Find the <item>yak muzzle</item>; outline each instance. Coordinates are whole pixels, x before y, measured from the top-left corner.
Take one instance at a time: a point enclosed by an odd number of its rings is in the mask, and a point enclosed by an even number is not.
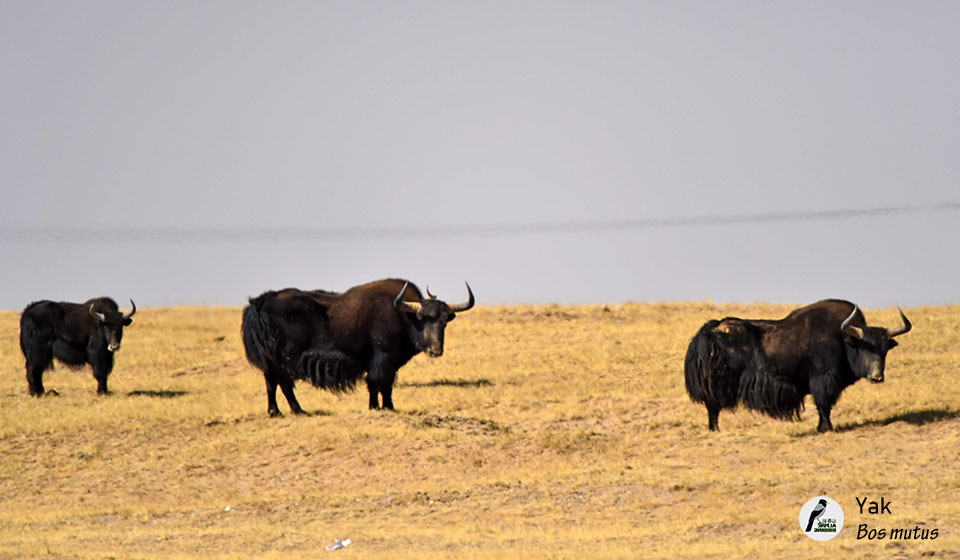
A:
[[[873,373],[868,376],[868,380],[873,383],[880,383],[884,382],[884,377],[883,373]]]
[[[434,358],[442,356],[443,352],[442,348],[438,349],[432,348],[427,348],[425,351],[426,354],[431,357]]]
[[[112,343],[107,346],[108,351],[113,352],[117,351],[120,347],[120,343],[113,344],[115,343]]]

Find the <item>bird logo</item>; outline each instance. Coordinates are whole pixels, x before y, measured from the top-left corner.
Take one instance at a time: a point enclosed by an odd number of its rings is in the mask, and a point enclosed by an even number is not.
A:
[[[817,496],[807,501],[801,509],[798,517],[799,527],[805,535],[814,540],[821,541],[829,540],[837,536],[842,528],[844,519],[843,511],[837,501],[827,496]]]
[[[822,516],[827,507],[828,503],[826,499],[820,499],[818,503],[814,508],[810,514],[808,522],[804,532],[809,533],[813,526],[815,520]]]

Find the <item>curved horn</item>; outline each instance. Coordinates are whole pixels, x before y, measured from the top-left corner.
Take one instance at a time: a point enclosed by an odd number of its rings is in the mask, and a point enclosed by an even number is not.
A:
[[[127,313],[123,314],[123,318],[125,319],[129,319],[134,315],[136,311],[136,307],[135,304],[131,298],[130,300],[131,306],[131,310]]]
[[[466,287],[468,291],[468,301],[465,303],[449,305],[450,309],[454,312],[460,312],[468,310],[472,308],[475,303],[475,299],[469,284],[465,282]]]
[[[106,318],[104,314],[100,313],[94,311],[94,306],[93,302],[90,306],[89,311],[90,315],[97,319],[100,322],[104,322]]]
[[[405,282],[404,286],[394,300],[393,304],[398,309],[405,312],[410,312],[414,313],[420,311],[422,305],[418,302],[410,302],[402,301],[403,295],[404,295],[409,283]]]
[[[436,299],[436,296],[432,294],[431,293],[429,289],[429,285],[425,286],[425,291],[427,295],[428,299]]]
[[[903,323],[903,326],[896,329],[888,332],[888,337],[891,338],[904,334],[910,331],[912,327],[911,323],[906,317],[900,308],[898,306],[898,310]]]
[[[859,310],[857,305],[855,305],[853,310],[849,316],[841,323],[840,328],[841,332],[848,332],[854,335],[858,338],[862,338],[864,332],[860,328],[850,325],[858,311]]]

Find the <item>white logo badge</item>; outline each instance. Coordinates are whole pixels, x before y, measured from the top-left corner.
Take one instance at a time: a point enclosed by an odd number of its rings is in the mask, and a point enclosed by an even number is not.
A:
[[[827,541],[837,536],[843,527],[844,517],[842,509],[836,501],[826,496],[819,496],[808,500],[800,510],[799,519],[800,529],[810,538],[819,541]]]

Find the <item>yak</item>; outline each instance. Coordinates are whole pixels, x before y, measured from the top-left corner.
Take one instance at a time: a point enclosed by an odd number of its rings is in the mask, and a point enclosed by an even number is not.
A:
[[[20,320],[20,346],[26,361],[26,373],[30,395],[40,397],[45,391],[42,379],[44,371],[52,367],[54,357],[73,368],[90,364],[98,384],[98,394],[108,394],[107,379],[114,366],[114,354],[120,347],[124,326],[129,326],[136,311],[135,303],[130,299],[131,309],[128,313],[121,313],[115,301],[107,297],[99,297],[82,303],[56,302],[44,300],[31,303],[22,312]]]
[[[847,301],[831,299],[818,302],[795,310],[781,320],[747,320],[731,317],[706,322],[691,340],[686,354],[684,370],[686,389],[692,401],[704,404],[708,411],[708,430],[717,431],[719,410],[726,408],[734,409],[739,403],[778,419],[799,419],[805,395],[812,394],[819,413],[818,433],[834,430],[829,415],[844,388],[863,378],[878,383],[883,381],[886,355],[897,343],[894,338],[910,331],[911,323],[898,307],[903,325],[893,330],[868,326],[859,307]]]
[[[305,414],[294,394],[294,381],[310,380],[314,386],[336,392],[352,390],[365,372],[370,409],[394,409],[392,390],[397,370],[421,351],[434,358],[443,355],[445,326],[460,312],[470,310],[476,301],[468,283],[468,302],[448,305],[428,292],[426,299],[416,286],[406,280],[386,279],[353,287],[342,293],[321,290],[305,291],[294,288],[266,292],[249,300],[249,305],[244,308],[241,331],[248,361],[263,372],[266,384],[269,416],[280,416],[275,390],[279,385],[293,414]]]

